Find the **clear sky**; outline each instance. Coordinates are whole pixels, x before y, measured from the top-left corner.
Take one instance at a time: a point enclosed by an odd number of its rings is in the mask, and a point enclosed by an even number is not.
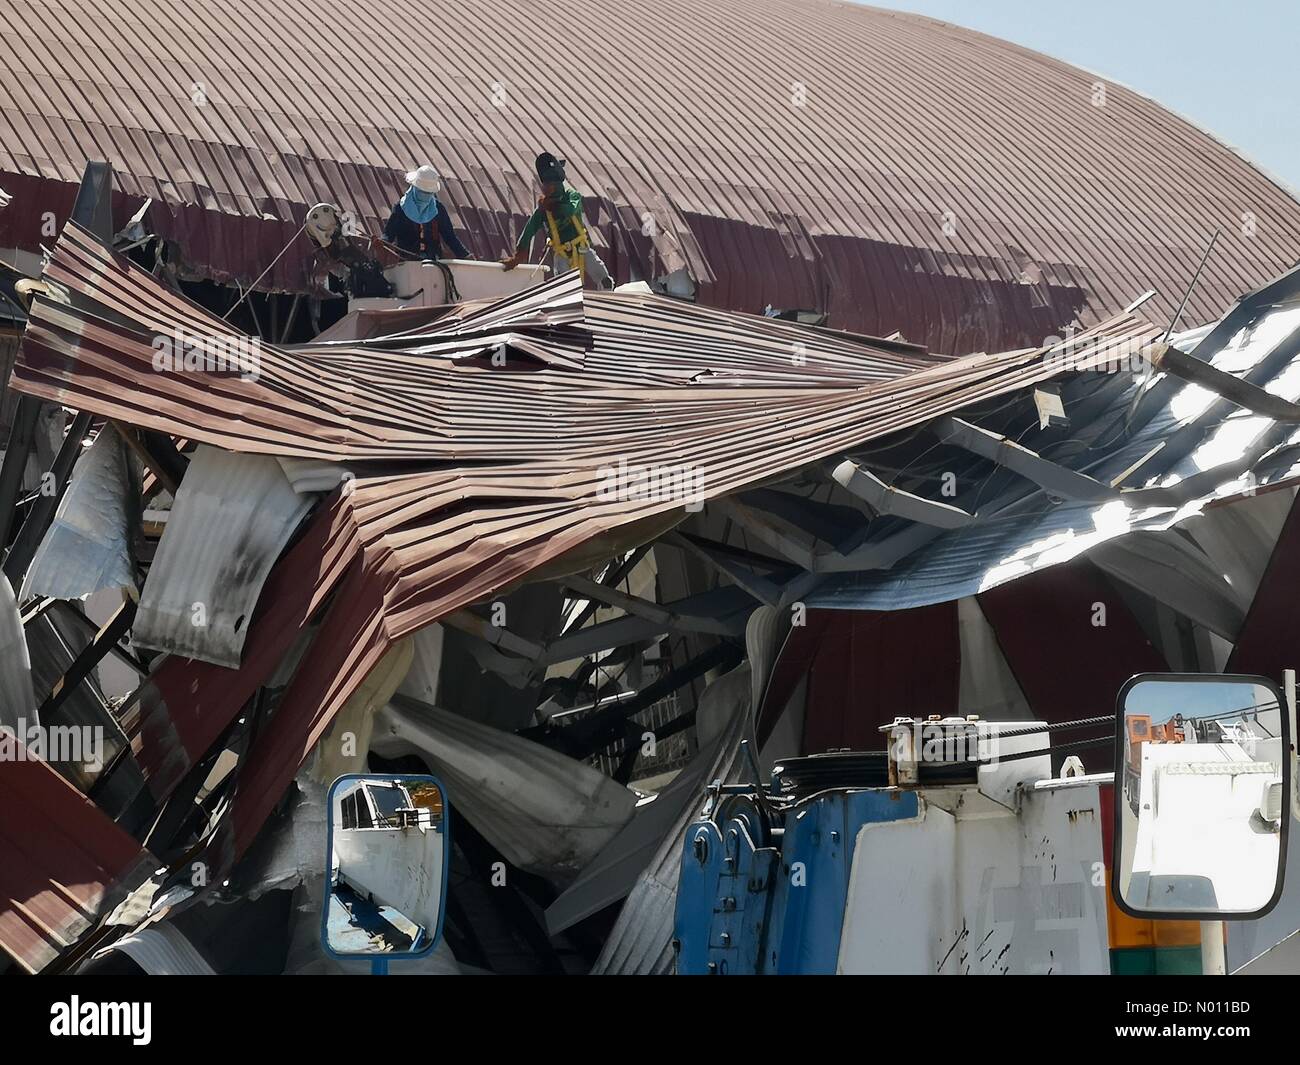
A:
[[[1295,191],[1300,193],[1300,76],[1296,56],[1300,41],[1300,0],[967,0],[872,0],[871,6],[909,11],[964,26],[1049,54],[1143,93],[1215,134]]]

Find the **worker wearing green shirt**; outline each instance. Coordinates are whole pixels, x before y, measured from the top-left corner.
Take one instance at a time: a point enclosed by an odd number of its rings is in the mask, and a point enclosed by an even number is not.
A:
[[[590,246],[582,216],[582,199],[580,194],[565,182],[564,161],[549,153],[542,153],[536,160],[536,169],[544,191],[518,240],[514,253],[500,260],[505,269],[513,269],[527,253],[534,237],[539,230],[545,233],[554,253],[557,273],[579,268],[600,289],[613,289],[614,283],[604,263]]]

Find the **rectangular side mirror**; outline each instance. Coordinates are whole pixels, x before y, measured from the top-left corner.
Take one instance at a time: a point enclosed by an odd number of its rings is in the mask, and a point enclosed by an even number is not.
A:
[[[339,777],[329,789],[328,862],[321,934],[326,951],[337,957],[419,958],[431,952],[440,937],[445,906],[450,852],[445,792],[433,776],[366,774]]]
[[[1116,718],[1113,889],[1118,906],[1132,916],[1205,920],[1256,918],[1272,910],[1281,892],[1291,809],[1289,720],[1283,697],[1274,682],[1255,676],[1187,674],[1146,674],[1132,677],[1118,694]]]

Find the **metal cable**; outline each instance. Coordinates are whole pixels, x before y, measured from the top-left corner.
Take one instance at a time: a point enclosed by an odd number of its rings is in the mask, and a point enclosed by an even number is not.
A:
[[[1063,731],[1088,727],[1114,721],[1116,714],[1110,714],[1101,716],[1070,721],[1029,726],[1015,730],[999,732],[999,738],[1007,738],[1044,732],[1055,731]]]

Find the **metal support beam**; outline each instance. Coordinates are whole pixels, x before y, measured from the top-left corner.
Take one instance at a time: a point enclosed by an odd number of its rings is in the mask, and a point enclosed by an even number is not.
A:
[[[715,668],[730,670],[743,658],[743,652],[733,644],[724,642],[717,645],[637,692],[633,697],[600,709],[580,721],[568,726],[546,725],[536,729],[525,730],[521,734],[537,740],[559,746],[581,757],[589,756],[617,741],[623,736],[626,722],[634,715],[648,708],[661,699]]]
[[[1300,423],[1300,405],[1273,394],[1256,385],[1218,369],[1207,362],[1182,352],[1168,344],[1153,345],[1150,356],[1154,366],[1183,380],[1207,389],[1239,407],[1275,420],[1289,424]]]
[[[598,600],[608,606],[623,610],[628,614],[643,618],[663,627],[665,631],[706,633],[717,635],[734,634],[734,626],[715,616],[700,614],[683,614],[651,601],[625,594],[603,584],[572,574],[559,582],[574,593]]]
[[[846,457],[838,462],[827,463],[826,470],[829,477],[852,494],[868,503],[877,514],[894,516],[942,529],[956,529],[972,523],[973,515],[952,505],[925,499],[908,492],[887,485],[868,470]]]
[[[128,597],[113,615],[98,631],[90,643],[76,656],[38,709],[38,720],[44,723],[52,722],[54,714],[90,673],[111,651],[130,628],[136,614],[136,603]]]
[[[20,395],[15,410],[14,418],[0,470],[0,551],[7,544],[16,512],[27,460],[31,450],[42,402],[32,396]]]
[[[621,583],[632,571],[653,546],[653,540],[637,547],[602,577],[600,584],[609,587],[614,587]],[[594,614],[598,606],[598,600],[591,599],[587,604],[565,628],[565,634],[581,628]]]
[[[49,525],[66,488],[71,471],[82,450],[81,444],[91,424],[91,414],[82,412],[77,415],[67,433],[51,470],[55,484],[55,493],[47,495],[43,493],[37,497],[4,562],[3,571],[17,591],[21,586],[22,580]]]
[[[612,648],[642,642],[662,636],[674,630],[670,623],[633,616],[627,616],[590,626],[576,632],[568,633],[546,644],[535,664],[546,666],[581,658]],[[742,636],[754,602],[744,589],[732,586],[723,586],[713,590],[661,605],[671,616],[711,618],[723,635]]]
[[[552,640],[539,643],[523,638],[503,627],[495,626],[471,611],[461,611],[443,619],[445,623],[492,646],[470,648],[471,652],[480,664],[512,683],[541,668],[589,656],[606,650],[644,642],[677,630],[701,632],[734,637],[743,635],[746,621],[754,605],[751,597],[739,588],[728,585],[656,607],[658,614],[654,619],[633,614],[568,632]],[[634,603],[642,602],[625,596]]]
[[[1102,482],[1051,461],[1007,438],[955,417],[944,417],[933,423],[931,428],[940,439],[992,461],[1022,476],[1055,495],[1068,499],[1086,502],[1104,502],[1118,497],[1118,490]]]
[[[738,498],[746,504],[772,514],[826,544],[837,544],[858,524],[861,512],[857,507],[829,503],[788,492],[771,489],[757,489],[744,492]]]
[[[815,538],[787,522],[783,522],[734,498],[726,498],[713,501],[710,506],[729,517],[750,534],[777,551],[787,560],[806,570],[811,570],[815,553]]]
[[[780,599],[781,589],[779,584],[759,574],[745,565],[738,563],[731,552],[710,545],[699,538],[673,532],[664,537],[662,542],[678,547],[703,559],[754,598],[768,605],[775,605]]]
[[[468,610],[461,610],[442,619],[443,623],[476,637],[498,648],[534,661],[540,659],[544,652],[544,646],[513,633],[503,626],[498,626]]]

